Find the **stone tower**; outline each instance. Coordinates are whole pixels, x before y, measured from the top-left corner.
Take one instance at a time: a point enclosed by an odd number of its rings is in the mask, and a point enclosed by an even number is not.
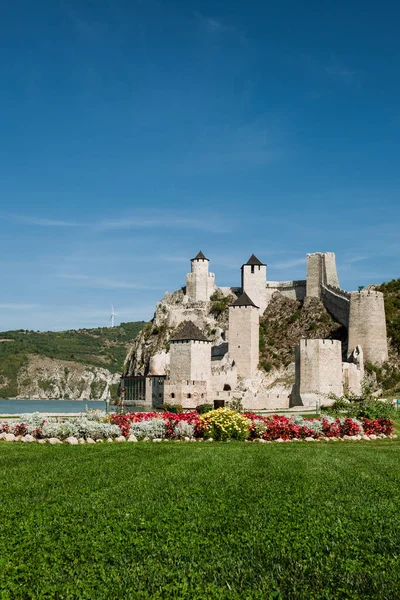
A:
[[[316,400],[325,404],[332,403],[333,400],[329,400],[328,395],[333,394],[339,396],[343,395],[342,374],[342,346],[340,341],[327,339],[301,339],[296,348],[295,384],[292,404],[315,407]]]
[[[209,273],[209,261],[200,250],[195,258],[191,258],[191,273],[187,274],[186,279],[186,293],[190,301],[194,302],[203,301],[209,301],[211,295],[215,289],[215,277],[213,273]]]
[[[361,346],[365,361],[376,365],[380,365],[388,359],[388,350],[386,322],[383,293],[372,290],[364,290],[357,292],[351,292],[350,298],[348,337],[348,354],[350,355],[358,345]]]
[[[262,263],[253,253],[246,264],[242,265],[241,269],[242,273],[242,290],[259,308],[260,314],[263,314],[267,305],[266,274],[266,265]]]
[[[209,381],[211,377],[211,350],[212,342],[195,326],[193,322],[189,321],[183,325],[175,336],[170,339],[170,379],[176,381]]]
[[[331,252],[326,253],[316,252],[318,253],[307,254],[307,274],[306,293],[307,297],[313,297],[322,298],[323,286],[327,285],[339,288],[339,282],[337,273],[335,253]]]
[[[249,378],[256,375],[259,361],[259,309],[245,292],[229,307],[229,356],[235,363],[237,371],[237,375],[244,378]]]

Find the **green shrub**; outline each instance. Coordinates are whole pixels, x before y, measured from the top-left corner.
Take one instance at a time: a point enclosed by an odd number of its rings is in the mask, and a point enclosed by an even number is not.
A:
[[[201,415],[201,414],[205,414],[213,410],[213,405],[211,404],[205,403],[196,407],[196,411]]]
[[[173,404],[165,403],[162,405],[162,409],[166,412],[171,412],[175,414],[179,414],[183,412],[183,408],[181,404]]]
[[[265,371],[268,372],[270,372],[272,368],[272,364],[268,361],[266,359],[262,359],[260,363],[261,368]]]
[[[234,397],[229,401],[227,403],[227,407],[230,409],[240,413],[243,412],[243,408],[242,399],[240,398]]]
[[[226,311],[234,299],[232,295],[225,296],[223,293],[218,290],[210,296],[211,305],[210,308],[210,312],[216,319],[220,316]]]

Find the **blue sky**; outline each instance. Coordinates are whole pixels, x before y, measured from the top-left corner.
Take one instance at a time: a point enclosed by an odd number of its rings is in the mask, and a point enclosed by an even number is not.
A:
[[[336,251],[341,285],[347,289],[400,277],[399,197],[400,103],[400,46],[398,42],[399,4],[394,2],[348,1],[297,1],[91,0],[15,0],[2,6],[0,24],[2,59],[0,63],[0,276],[0,330],[23,328],[46,330],[106,325],[113,303],[121,321],[149,319],[162,295],[184,285],[191,258],[201,249],[208,257],[218,285],[239,285],[241,265],[253,252],[268,264],[268,279],[304,279],[306,252]]]

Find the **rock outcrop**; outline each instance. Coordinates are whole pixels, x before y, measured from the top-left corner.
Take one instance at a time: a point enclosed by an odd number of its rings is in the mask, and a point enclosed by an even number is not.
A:
[[[111,396],[111,386],[116,386],[119,382],[120,375],[109,371],[105,368],[90,366],[72,361],[59,360],[30,354],[27,365],[20,369],[17,382],[18,393],[17,398],[42,399],[105,400]]]

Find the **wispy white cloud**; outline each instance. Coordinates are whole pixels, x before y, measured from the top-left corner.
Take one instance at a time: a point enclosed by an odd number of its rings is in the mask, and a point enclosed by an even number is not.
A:
[[[162,288],[145,284],[137,283],[115,279],[113,278],[91,276],[84,274],[78,274],[62,273],[55,276],[58,278],[76,282],[76,284],[85,287],[100,289],[121,289],[144,290],[161,290]]]
[[[71,221],[58,220],[38,217],[34,216],[20,215],[11,214],[13,215],[8,215],[9,219],[28,225],[32,225],[48,227],[79,227],[83,225],[79,223]]]
[[[40,305],[34,304],[14,303],[0,303],[0,309],[11,310],[31,310],[36,308]]]
[[[100,230],[127,229],[170,229],[168,230],[181,229],[203,231],[211,233],[229,233],[232,229],[232,222],[228,219],[222,219],[217,215],[205,215],[201,218],[176,214],[171,214],[163,213],[156,217],[150,217],[142,215],[130,215],[113,219],[104,219],[98,222],[95,227]]]
[[[232,28],[225,25],[219,20],[202,14],[198,12],[195,12],[194,15],[200,24],[202,28],[208,33],[220,33],[225,31],[232,30]]]
[[[319,57],[308,54],[302,53],[295,59],[300,61],[301,66],[311,75],[315,78],[321,81],[329,79],[347,87],[359,87],[360,83],[360,73],[348,65],[342,57],[332,53],[328,60],[324,61]],[[326,96],[330,91],[324,90],[313,91],[312,95],[317,98]]]
[[[302,258],[292,259],[288,260],[271,264],[269,266],[272,268],[277,269],[281,269],[292,268],[305,265],[306,263],[306,257],[300,257]]]
[[[182,229],[200,231],[219,234],[232,232],[233,226],[233,220],[226,217],[222,218],[219,214],[206,214],[201,218],[189,214],[184,211],[177,213],[168,213],[159,210],[158,215],[154,217],[143,214],[134,214],[130,213],[116,218],[107,218],[101,219],[92,223],[81,223],[76,221],[58,220],[39,217],[35,216],[17,215],[7,215],[7,218],[23,224],[33,226],[56,227],[83,227],[97,231],[112,230],[148,230],[152,229],[175,230]]]
[[[358,81],[357,79],[356,72],[345,65],[341,63],[337,63],[330,66],[325,66],[325,71],[329,76],[332,79],[344,84],[344,85],[349,86],[358,85]]]

